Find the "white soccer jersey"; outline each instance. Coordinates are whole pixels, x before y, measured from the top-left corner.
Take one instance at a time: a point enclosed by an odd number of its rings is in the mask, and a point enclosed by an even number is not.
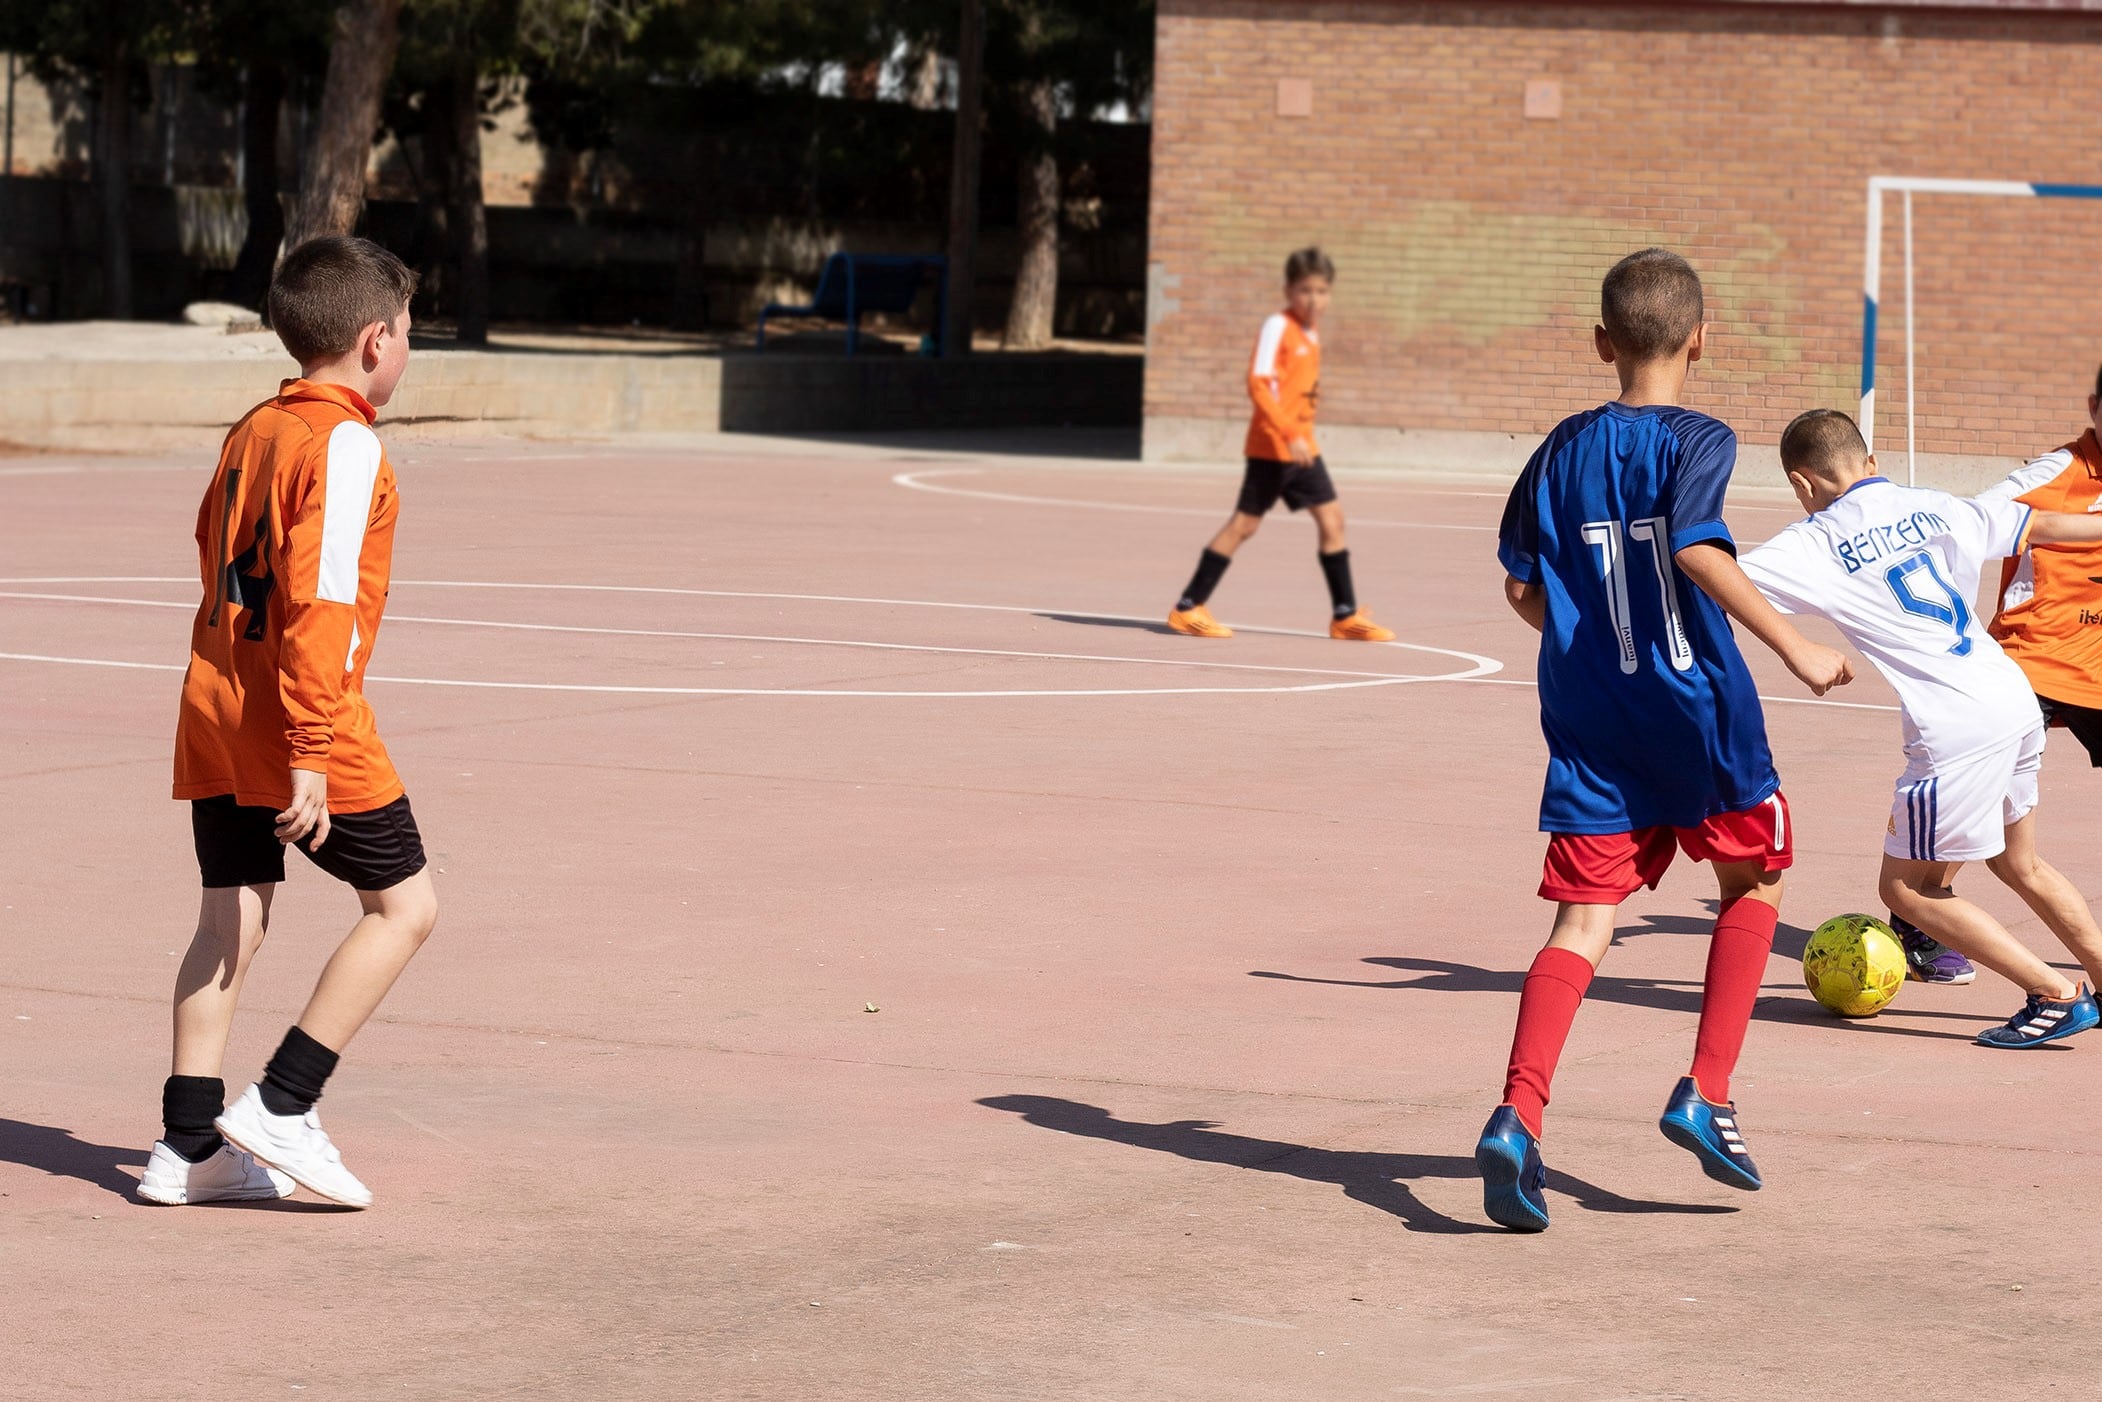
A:
[[[1825,617],[1875,665],[1899,693],[1908,755],[1940,766],[2007,743],[2039,724],[2038,704],[2025,676],[1989,635],[1974,606],[1983,566],[2025,550],[2031,511],[2019,502],[1960,498],[1934,490],[1904,487],[1879,477],[1859,482],[1835,503],[1740,557],[1746,573],[1766,597],[1783,612]]]

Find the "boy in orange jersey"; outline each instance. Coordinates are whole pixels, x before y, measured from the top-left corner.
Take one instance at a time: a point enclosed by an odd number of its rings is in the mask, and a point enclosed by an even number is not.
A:
[[[1291,511],[1309,510],[1319,530],[1319,559],[1332,597],[1331,637],[1348,640],[1391,641],[1395,635],[1357,608],[1341,509],[1335,488],[1314,439],[1314,420],[1319,394],[1320,363],[1319,320],[1328,303],[1335,274],[1333,262],[1317,247],[1291,253],[1285,268],[1286,309],[1265,320],[1248,374],[1247,386],[1254,408],[1245,444],[1246,469],[1236,510],[1201,555],[1198,569],[1166,622],[1177,632],[1196,637],[1229,638],[1233,632],[1210,615],[1206,604],[1239,547],[1257,531],[1263,518],[1281,498]]]
[[[408,360],[409,301],[417,279],[395,256],[360,238],[326,237],[303,244],[282,261],[268,296],[271,323],[302,371],[231,430],[197,518],[203,589],[181,701],[174,764],[174,797],[189,801],[203,891],[198,927],[175,986],[172,1072],[163,1090],[164,1136],[154,1147],[139,1191],[149,1200],[172,1204],[285,1196],[298,1184],[345,1206],[369,1207],[372,1194],[346,1167],[312,1109],[339,1057],[432,929],[438,908],[416,824],[361,687],[387,596],[398,503],[396,478],[370,425],[396,388]],[[364,913],[326,965],[310,999],[263,1073],[229,1111],[219,1077],[240,987],[265,931],[287,844],[355,890]]]
[[[1999,610],[1989,630],[2005,652],[2025,671],[2047,723],[2068,728],[2087,750],[2094,766],[2102,768],[2102,586],[2102,545],[2057,544],[2038,546],[2003,565]],[[2094,391],[2086,398],[2090,427],[2076,440],[2033,461],[1981,495],[1982,500],[2017,500],[2037,511],[2102,513],[2102,371],[2098,371]]]
[[[1998,610],[1988,632],[2022,670],[2036,696],[2046,726],[2067,728],[2087,751],[2094,767],[2102,767],[2102,586],[2102,544],[2055,543],[2037,546],[2003,563]],[[2094,391],[2086,398],[2090,426],[2078,439],[2030,462],[1977,497],[1982,502],[2018,501],[2038,512],[2094,513],[2102,510],[2102,448],[2096,433],[2102,426],[2102,372],[2098,372]],[[1931,982],[1969,983],[1975,975],[1968,960],[1893,913],[1891,921],[1907,952],[1911,977]],[[2067,909],[2068,919],[2085,915],[2084,902],[2078,912]]]

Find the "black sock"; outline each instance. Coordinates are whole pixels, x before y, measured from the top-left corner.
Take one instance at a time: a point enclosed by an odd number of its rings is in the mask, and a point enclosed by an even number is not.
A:
[[[1319,559],[1332,598],[1333,616],[1337,619],[1347,618],[1357,611],[1349,561],[1349,551],[1345,550],[1320,554]]]
[[[1231,563],[1231,558],[1208,547],[1202,552],[1199,565],[1177,607],[1178,611],[1191,609],[1206,603]]]
[[[291,1028],[266,1067],[260,1086],[260,1096],[266,1110],[275,1115],[304,1115],[320,1097],[326,1081],[338,1063],[338,1054],[324,1046],[295,1025]]]
[[[225,1093],[223,1079],[187,1076],[170,1076],[164,1084],[163,1101],[164,1142],[179,1155],[193,1163],[201,1162],[215,1154],[224,1142],[213,1122],[225,1110]]]

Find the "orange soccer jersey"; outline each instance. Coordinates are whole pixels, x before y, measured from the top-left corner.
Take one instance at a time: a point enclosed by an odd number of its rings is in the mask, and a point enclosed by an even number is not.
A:
[[[196,526],[204,594],[193,627],[192,655],[184,678],[174,760],[174,797],[187,800],[232,795],[242,804],[283,808],[291,801],[290,769],[325,772],[331,813],[357,813],[381,807],[404,795],[361,687],[387,597],[398,503],[396,478],[372,429],[373,407],[346,387],[290,379],[277,396],[254,409],[229,433]]]
[[[2037,695],[2081,707],[2102,708],[2102,551],[2102,545],[2051,544],[2033,547],[2027,554],[2004,564],[1999,612],[1990,629],[2006,653],[2022,667]],[[2092,429],[2082,438],[2026,466],[1995,491],[2020,493],[2016,499],[2035,510],[2080,513],[2102,512],[2102,450]]]
[[[1288,312],[1275,313],[1264,322],[1248,373],[1247,386],[1254,409],[1244,448],[1246,457],[1281,462],[1291,461],[1290,442],[1303,438],[1313,453],[1319,453],[1314,440],[1314,422],[1320,374],[1320,344],[1317,332],[1304,326]]]

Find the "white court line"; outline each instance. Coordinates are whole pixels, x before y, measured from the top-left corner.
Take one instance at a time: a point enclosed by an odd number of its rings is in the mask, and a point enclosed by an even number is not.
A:
[[[1890,704],[1845,702],[1810,696],[1773,696],[1760,694],[1758,699],[1769,704],[1797,705],[1892,713],[1898,712],[1901,708]],[[1479,676],[1457,679],[1480,684],[1537,687],[1537,681],[1532,679],[1515,679]]]
[[[1156,514],[1162,514],[1219,519],[1218,509],[1174,507],[1035,496],[935,485],[920,479],[961,475],[981,475],[984,470],[976,468],[943,468],[900,473],[893,476],[891,482],[902,487],[929,493],[1012,503]],[[1492,532],[1494,528],[1486,526],[1417,522],[1386,521],[1352,516],[1348,519],[1351,526],[1391,527],[1467,532]]]
[[[500,582],[395,580],[396,584],[424,587],[571,592],[600,592],[905,606],[1013,613],[1050,614],[1107,621],[1152,622],[1151,617],[955,602],[750,591],[705,590],[679,587]],[[1456,650],[1397,643],[1388,645],[1469,659],[1478,665],[1473,672],[1438,676],[1369,675],[1373,680],[1343,684],[1347,686],[1387,685],[1408,682],[1447,682],[1534,687],[1536,680],[1496,677],[1503,664],[1485,657]],[[0,578],[0,584],[120,583],[196,583],[195,576],[48,576]],[[1845,702],[1814,697],[1759,695],[1765,703],[1894,713],[1900,708],[1889,704]],[[1194,688],[1184,692],[1141,690],[1131,692],[953,693],[949,695],[1085,695],[1231,693],[1227,688]],[[692,694],[790,694],[937,696],[931,692],[864,693],[785,691],[703,691]],[[0,659],[154,668],[162,664],[100,663],[95,660],[0,654]],[[1238,631],[1283,636],[1326,637],[1316,632],[1234,625]],[[423,679],[369,678],[416,684],[493,685],[476,683],[449,683]],[[1256,688],[1248,690],[1271,693],[1329,688]],[[191,608],[195,605],[154,602],[157,606]]]
[[[695,631],[639,629],[389,614],[385,622],[572,634],[750,642],[1045,660],[1063,660],[1359,678],[1387,681],[1443,680],[1452,674],[1397,674],[1336,668],[1294,667],[1235,662],[958,647],[781,635],[752,635]],[[197,606],[189,603],[93,595],[0,591],[0,598],[156,608],[194,612]]]
[[[884,597],[703,589],[683,587],[561,583],[421,580],[396,578],[393,585],[438,588],[655,595],[679,597],[732,598],[942,609],[1019,614],[1100,621],[1153,624],[1161,622],[1159,615],[1125,615],[1054,607],[998,605]],[[0,578],[0,585],[127,583],[197,584],[197,576],[45,576]],[[1477,665],[1489,664],[1483,676],[1502,670],[1502,663],[1463,651],[1394,642],[1382,644],[1359,644],[1368,647],[1394,647],[1464,658]],[[1233,622],[1236,632],[1327,640],[1331,636],[1324,631],[1279,628]]]
[[[1344,690],[1464,679],[1500,671],[1502,664],[1494,659],[1450,649],[1400,643],[1383,645],[1451,657],[1473,664],[1465,670],[1446,674],[1387,674],[1179,659],[1126,658],[876,643],[859,640],[780,638],[580,627],[397,616],[396,621],[511,628],[535,631],[708,638],[1066,660],[1087,660],[1347,677],[1351,680],[1283,686],[913,691],[807,688],[655,687],[370,676],[370,682],[483,689],[667,696],[830,696],[872,698],[1109,697],[1116,696],[1286,694]],[[502,588],[826,600],[826,596],[783,595],[638,586],[512,584],[397,580],[398,584],[446,585],[470,588]],[[1118,621],[1151,622],[1150,618],[936,601],[858,599],[842,596],[827,601],[970,609],[998,612],[1060,613]],[[23,653],[0,653],[0,660],[182,672],[183,666]],[[187,576],[72,577],[0,578],[0,584],[57,583],[195,583]],[[195,604],[160,600],[121,599],[104,596],[15,593],[0,596],[194,610]]]
[[[1463,679],[1459,677],[1407,676],[1290,686],[1008,690],[987,691],[853,690],[826,688],[710,688],[567,684],[385,676],[367,676],[373,683],[496,690],[658,696],[719,696],[838,697],[872,699],[1030,698],[1288,694],[1333,691]],[[183,665],[5,652],[0,652],[0,661],[6,661],[174,672],[186,671]]]

